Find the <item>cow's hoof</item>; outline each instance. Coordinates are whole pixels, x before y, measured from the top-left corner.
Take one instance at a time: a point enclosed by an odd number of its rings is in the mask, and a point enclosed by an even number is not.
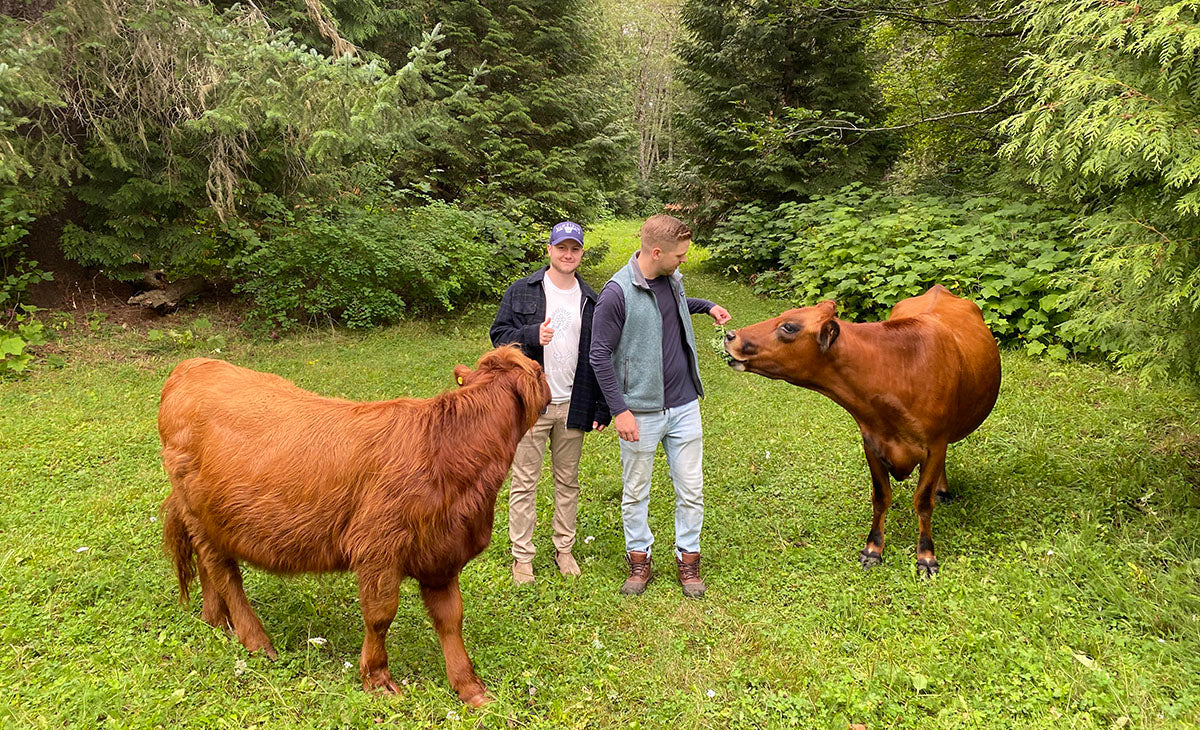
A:
[[[372,692],[378,692],[386,694],[400,694],[400,687],[393,681],[389,671],[385,669],[381,671],[377,671],[363,679],[363,687],[365,691]]]
[[[243,645],[252,653],[262,650],[270,660],[274,661],[278,659],[278,654],[269,640],[263,640],[259,642],[252,641]]]
[[[918,577],[924,579],[933,578],[938,573],[938,563],[936,559],[924,560],[918,558],[917,565]]]
[[[865,549],[860,552],[860,564],[865,571],[882,564],[882,557],[881,553],[876,553]]]
[[[955,495],[948,490],[943,490],[935,493],[936,502],[940,504],[949,502],[955,500]]]
[[[469,698],[463,699],[464,703],[476,708],[482,707],[494,701],[494,700],[485,690]]]

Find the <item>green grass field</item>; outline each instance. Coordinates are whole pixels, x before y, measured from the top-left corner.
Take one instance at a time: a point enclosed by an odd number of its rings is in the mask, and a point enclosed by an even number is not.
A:
[[[440,320],[411,322],[367,333],[316,331],[274,342],[252,339],[184,311],[163,326],[176,334],[159,338],[103,326],[66,338],[67,365],[0,386],[0,727],[447,727],[838,728],[1041,728],[1200,727],[1200,406],[1192,390],[1141,386],[1102,367],[1044,362],[1005,352],[1004,382],[996,410],[976,433],[950,450],[948,476],[954,498],[934,511],[934,532],[942,572],[933,582],[916,580],[912,479],[896,487],[884,565],[864,573],[857,560],[870,520],[869,479],[856,428],[849,415],[816,393],[728,369],[708,342],[716,337],[707,318],[695,318],[708,397],[702,405],[706,434],[705,600],[684,600],[668,564],[643,597],[621,598],[620,471],[615,433],[591,434],[585,443],[577,556],[585,575],[571,583],[554,572],[548,522],[553,501],[542,482],[536,586],[517,590],[510,580],[505,489],[500,494],[493,544],[462,572],[467,650],[497,701],[481,712],[462,707],[446,681],[441,652],[414,585],[406,582],[387,646],[401,696],[366,695],[356,674],[363,629],[351,574],[282,578],[247,570],[247,591],[281,655],[277,662],[247,654],[236,640],[200,621],[198,600],[179,606],[173,572],[161,549],[157,509],[170,487],[159,462],[155,420],[159,387],[176,361],[215,350],[237,364],[277,373],[321,394],[361,399],[432,395],[453,385],[452,366],[475,361],[487,347],[492,303]],[[724,304],[739,327],[787,308],[703,270],[699,251],[684,268],[689,293]],[[588,244],[611,240],[608,254],[588,271],[597,286],[630,254],[636,224],[620,223],[593,230]],[[672,543],[672,496],[661,455],[650,513],[660,549]]]

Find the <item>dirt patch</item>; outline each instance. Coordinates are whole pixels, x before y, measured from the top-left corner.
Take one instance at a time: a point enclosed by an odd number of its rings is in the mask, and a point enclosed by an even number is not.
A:
[[[27,301],[41,309],[72,314],[76,325],[84,325],[89,316],[113,323],[135,326],[159,320],[160,316],[148,309],[128,305],[126,300],[137,291],[131,284],[112,281],[99,274],[86,278],[67,277],[61,271],[53,273],[56,279],[38,285],[27,292]]]
[[[77,222],[82,218],[83,206],[76,198],[68,197],[61,211],[51,216],[45,216],[34,221],[26,238],[27,257],[38,262],[40,268],[51,273],[54,279],[30,287],[23,298],[25,302],[46,310],[71,314],[79,325],[85,324],[88,316],[120,325],[135,326],[147,325],[161,318],[147,309],[128,305],[127,300],[141,289],[131,283],[113,280],[97,269],[86,267],[63,256],[60,244],[63,228],[68,222]]]

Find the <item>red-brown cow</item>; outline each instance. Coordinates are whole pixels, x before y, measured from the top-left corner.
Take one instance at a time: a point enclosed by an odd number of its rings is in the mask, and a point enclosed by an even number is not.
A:
[[[789,311],[775,318],[727,333],[725,345],[733,368],[779,379],[825,394],[852,414],[860,429],[873,483],[873,521],[860,561],[866,569],[882,562],[884,519],[893,497],[889,475],[903,481],[919,464],[920,475],[913,499],[920,524],[917,558],[918,574],[928,578],[938,570],[931,533],[931,518],[935,496],[946,491],[945,462],[947,445],[965,438],[983,422],[995,404],[1001,380],[999,350],[975,303],[957,297],[938,284],[924,294],[898,302],[885,322],[855,324],[838,320],[834,301]]]
[[[489,699],[462,642],[462,603],[458,577],[463,566],[490,543],[496,495],[507,473],[518,442],[549,402],[550,392],[542,368],[511,345],[491,351],[479,360],[475,371],[459,364],[454,371],[462,387],[433,398],[359,402],[320,397],[281,378],[210,359],[191,359],[178,364],[164,386],[158,420],[164,465],[174,488],[163,504],[165,548],[174,560],[183,602],[198,571],[203,599],[202,618],[214,626],[231,627],[246,649],[277,655],[243,591],[239,560],[276,573],[355,571],[366,630],[359,668],[364,688],[399,692],[388,670],[384,638],[397,610],[399,581],[414,576],[441,642],[449,681],[463,701],[478,706]]]

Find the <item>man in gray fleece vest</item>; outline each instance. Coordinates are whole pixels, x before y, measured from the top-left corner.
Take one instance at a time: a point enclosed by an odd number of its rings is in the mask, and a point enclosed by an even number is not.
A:
[[[619,435],[623,475],[622,513],[629,573],[620,593],[632,595],[641,594],[652,577],[650,551],[654,539],[648,527],[649,490],[655,452],[660,441],[664,446],[676,495],[675,526],[675,558],[684,596],[699,598],[707,589],[700,576],[699,538],[703,520],[702,432],[698,399],[703,394],[690,315],[708,313],[719,326],[730,320],[729,312],[712,302],[685,296],[678,266],[686,260],[692,231],[678,219],[663,214],[650,217],[641,228],[641,247],[602,289],[594,314],[590,361]]]

